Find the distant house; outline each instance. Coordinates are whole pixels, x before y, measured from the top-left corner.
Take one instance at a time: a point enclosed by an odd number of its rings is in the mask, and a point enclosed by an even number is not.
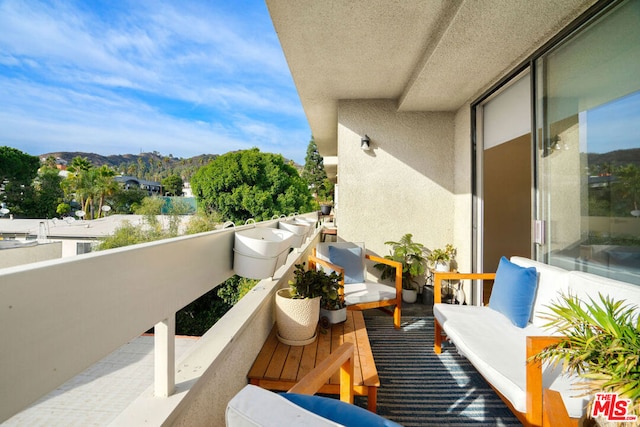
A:
[[[158,195],[162,194],[162,186],[160,182],[143,180],[132,176],[121,175],[114,178],[116,182],[123,184],[124,188],[127,190],[135,188],[139,188],[147,191],[149,196]]]

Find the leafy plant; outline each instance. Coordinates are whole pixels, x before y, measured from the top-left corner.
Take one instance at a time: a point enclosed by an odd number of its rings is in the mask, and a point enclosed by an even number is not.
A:
[[[631,407],[637,415],[640,411],[640,319],[637,307],[599,294],[600,305],[590,298],[590,303],[585,306],[576,296],[562,295],[559,302],[550,306],[551,313],[544,317],[550,321],[546,326],[557,331],[564,336],[559,342],[547,347],[533,357],[536,361],[549,361],[555,365],[562,363],[564,370],[571,374],[576,374],[586,381],[580,383],[578,389],[584,391],[583,395],[590,395],[596,392],[616,392],[620,397],[633,400]]]
[[[340,291],[344,286],[340,284],[341,275],[333,271],[329,274],[323,273],[323,276],[319,277],[322,283],[321,290],[322,290],[321,301],[321,308],[329,310],[338,310],[346,307],[343,296],[340,295]]]
[[[305,263],[296,264],[294,272],[294,280],[288,281],[291,288],[291,298],[298,299],[321,297],[321,306],[328,309],[336,309],[341,308],[342,303],[339,293],[341,276],[333,271],[329,274],[321,270],[305,270]]]
[[[402,263],[403,269],[403,289],[415,289],[418,283],[414,278],[424,275],[426,269],[425,246],[412,240],[412,234],[406,233],[398,242],[392,241],[385,242],[385,245],[391,246],[390,253],[384,258]],[[382,272],[381,279],[393,278],[395,275],[395,268],[386,264],[378,263],[373,266]]]
[[[296,212],[302,213],[311,211],[311,194],[306,181],[300,177],[295,167],[286,162],[281,155],[262,153],[257,148],[231,152],[220,156],[196,172],[191,179],[191,186],[199,206],[209,211],[217,211],[224,221],[244,222],[247,218],[253,218],[257,221],[269,219],[274,216]]]
[[[444,249],[438,248],[431,251],[427,257],[427,260],[434,263],[441,261],[445,262],[450,261],[454,256],[455,258],[456,251],[455,247],[451,244],[447,244]]]

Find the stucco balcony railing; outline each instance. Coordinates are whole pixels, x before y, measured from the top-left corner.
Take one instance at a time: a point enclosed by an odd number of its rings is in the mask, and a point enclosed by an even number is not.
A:
[[[223,425],[225,405],[235,393],[246,384],[246,374],[274,324],[272,300],[276,290],[287,285],[295,265],[304,259],[319,239],[318,229],[301,248],[292,251],[283,267],[279,268],[271,279],[262,280],[201,338],[179,362],[175,364],[174,345],[175,313],[233,275],[234,228],[215,231],[68,258],[0,269],[0,423],[22,410],[39,398],[155,325],[155,380],[153,386],[130,405],[113,423],[124,425],[164,425],[179,421],[191,425]],[[277,227],[277,221],[266,221],[249,226]]]

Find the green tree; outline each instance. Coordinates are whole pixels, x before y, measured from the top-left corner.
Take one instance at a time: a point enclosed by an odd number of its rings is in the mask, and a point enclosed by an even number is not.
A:
[[[64,193],[61,186],[63,179],[60,175],[58,170],[54,167],[42,166],[34,183],[36,204],[35,209],[30,216],[41,218],[54,218],[57,214],[57,206],[63,201]]]
[[[305,160],[305,164],[302,173],[302,177],[308,182],[312,192],[318,195],[320,189],[327,177],[327,176],[324,166],[324,161],[318,150],[317,146],[313,137],[312,137],[308,145]]]
[[[23,184],[26,183],[30,184],[32,180],[36,177],[40,162],[38,157],[30,155],[14,148],[6,146],[0,146],[0,183],[7,181],[12,181]]]
[[[254,287],[258,280],[247,279],[237,276],[233,276],[212,290],[188,305],[176,313],[176,334],[183,335],[201,336],[209,329],[234,305],[249,291]]]
[[[38,157],[33,156],[11,147],[3,146],[0,149],[0,202],[4,202],[14,215],[23,216],[29,216],[29,213],[36,207],[35,192],[32,184],[34,179],[37,175],[40,164]]]
[[[61,183],[65,196],[69,199],[75,198],[75,199],[84,210],[86,202],[90,199],[92,192],[92,179],[89,175],[93,167],[90,161],[86,158],[78,156],[73,159],[67,170],[68,170],[69,174],[65,180]]]
[[[209,213],[203,212],[199,212],[191,217],[186,229],[186,234],[195,234],[214,230],[216,226],[222,222],[220,215],[216,212]]]
[[[640,202],[640,167],[633,164],[628,164],[619,167],[615,170],[615,174],[617,177],[617,181],[616,185],[619,195],[618,199],[626,201],[626,205],[622,209],[621,216],[628,216],[630,210],[638,210],[638,206]]]
[[[218,157],[206,166],[198,170],[191,179],[191,186],[200,205],[210,212],[216,211],[220,213],[223,219],[237,222],[252,218],[256,221],[270,219],[273,215],[289,214],[295,212],[307,212],[311,210],[311,196],[306,181],[301,178],[295,168],[285,163],[282,156],[268,153],[262,153],[255,147],[254,149],[228,153]]]
[[[102,207],[104,206],[106,198],[111,196],[117,192],[119,188],[119,184],[114,179],[115,175],[115,171],[104,164],[97,171],[94,193],[99,200],[99,204],[97,210],[99,218],[103,214]]]
[[[165,201],[159,197],[145,197],[140,205],[134,208],[134,213],[138,215],[142,215],[145,217],[145,221],[148,226],[148,234],[144,241],[152,241],[174,236],[165,235],[163,225],[158,218],[162,211]]]
[[[161,183],[164,190],[164,195],[181,196],[183,193],[183,182],[181,177],[176,174],[172,174],[162,180]]]
[[[142,200],[149,194],[146,191],[139,188],[134,188],[127,190],[120,186],[118,186],[114,193],[106,196],[105,203],[112,207],[114,212],[124,214],[129,214],[133,213],[135,207],[141,204]]]
[[[105,164],[98,168],[94,167],[87,158],[75,157],[68,169],[70,173],[67,178],[63,181],[62,186],[67,197],[75,196],[76,200],[79,202],[86,214],[88,219],[92,219],[101,215],[103,206],[106,198],[114,194],[118,191],[119,186],[114,179],[116,172]]]
[[[56,209],[56,213],[61,216],[67,215],[71,210],[71,206],[67,203],[63,203],[65,202],[58,204],[57,208]]]

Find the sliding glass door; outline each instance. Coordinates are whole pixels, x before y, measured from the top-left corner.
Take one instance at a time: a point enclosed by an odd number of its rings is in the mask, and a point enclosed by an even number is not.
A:
[[[582,270],[640,285],[640,24],[640,0],[629,0],[588,25],[535,61],[536,88],[536,139],[537,213],[540,236],[535,255],[539,260],[571,270]]]

